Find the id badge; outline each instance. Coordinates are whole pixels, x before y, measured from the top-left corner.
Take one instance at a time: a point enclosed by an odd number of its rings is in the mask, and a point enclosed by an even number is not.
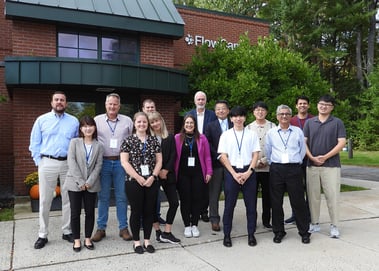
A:
[[[148,165],[141,165],[140,167],[142,176],[149,176],[150,174]]]
[[[283,155],[282,153],[282,163],[285,164],[289,163],[289,158],[288,153],[284,153]]]
[[[237,162],[236,166],[238,169],[242,169],[244,166],[243,167],[243,162],[242,157],[240,157],[238,158],[236,164]]]
[[[110,143],[109,147],[115,149],[113,148],[117,148],[117,141],[118,143],[117,139],[113,138],[111,140],[110,138]]]
[[[195,165],[195,157],[188,157],[188,167],[194,167]]]

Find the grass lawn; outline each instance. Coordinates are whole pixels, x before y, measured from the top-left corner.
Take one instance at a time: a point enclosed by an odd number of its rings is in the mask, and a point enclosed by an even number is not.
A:
[[[14,209],[12,208],[0,208],[0,221],[6,221],[13,220]]]
[[[353,151],[353,158],[351,159],[348,158],[348,152],[344,151],[340,153],[341,161],[342,165],[347,165],[364,166],[375,167],[379,167],[379,151]]]

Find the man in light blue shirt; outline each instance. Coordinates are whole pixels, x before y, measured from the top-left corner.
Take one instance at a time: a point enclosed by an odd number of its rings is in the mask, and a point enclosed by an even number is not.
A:
[[[308,230],[307,208],[304,196],[304,192],[302,180],[302,172],[301,165],[306,152],[305,140],[302,130],[295,126],[290,125],[290,121],[292,114],[291,108],[286,105],[280,105],[277,109],[276,114],[279,125],[271,129],[267,132],[265,144],[265,150],[266,156],[270,165],[270,186],[272,210],[272,223],[274,235],[274,243],[280,243],[286,234],[284,226],[283,198],[286,190],[289,196],[292,209],[296,214],[296,223],[302,243],[306,244],[310,243],[310,234]]]
[[[68,168],[67,163],[67,156],[70,140],[78,135],[79,122],[75,117],[65,112],[67,106],[66,95],[62,92],[55,92],[52,96],[51,106],[52,108],[51,112],[46,113],[38,117],[34,124],[31,132],[29,149],[35,163],[38,167],[39,183],[39,237],[34,246],[35,249],[42,249],[48,241],[47,237],[48,233],[49,213],[54,194],[55,189],[59,180],[61,187],[63,187]],[[63,232],[62,239],[73,242],[73,240],[70,223],[70,205],[68,196],[68,192],[63,189],[61,190],[62,202],[62,230]]]

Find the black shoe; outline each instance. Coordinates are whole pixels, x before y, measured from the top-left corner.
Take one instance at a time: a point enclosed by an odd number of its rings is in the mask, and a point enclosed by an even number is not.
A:
[[[256,238],[255,238],[254,234],[250,234],[248,237],[248,245],[251,246],[256,246],[257,244]]]
[[[84,243],[84,247],[85,247],[90,250],[94,250],[94,247],[95,249],[93,242],[92,244],[92,240],[90,245],[86,245],[85,241]]]
[[[286,232],[278,232],[280,233],[276,233],[273,239],[273,242],[276,243],[281,243],[281,242],[283,238],[286,234]]]
[[[295,216],[294,215],[284,221],[285,224],[295,224],[296,220],[295,221]]]
[[[156,230],[156,241],[161,242],[160,235],[161,237],[162,231],[161,230]]]
[[[133,245],[133,250],[134,248],[135,253],[139,254],[143,254],[144,252],[144,250],[141,245],[137,246]]]
[[[232,243],[230,235],[225,235],[224,238],[223,245],[226,247],[232,247]]]
[[[160,237],[160,241],[164,243],[167,243],[176,244],[180,243],[180,239],[176,238],[170,231],[170,233],[164,232],[163,231]]]
[[[266,228],[271,229],[272,227],[273,226],[269,223],[263,223],[263,226]]]
[[[41,238],[39,237],[35,243],[34,246],[35,249],[39,249],[43,248],[48,241],[48,239],[46,238]]]
[[[210,221],[209,217],[207,213],[203,213],[201,216],[202,221],[205,222],[209,222]]]
[[[148,253],[154,253],[155,252],[155,248],[150,244],[146,246],[144,244],[143,247]]]
[[[62,237],[62,239],[67,241],[71,243],[74,243],[74,239],[72,234],[63,234]]]
[[[81,250],[81,244],[79,247],[75,247],[75,244],[73,244],[73,251],[78,252],[82,251]]]
[[[301,241],[302,239],[302,243],[307,244],[311,243],[310,242],[310,235],[306,234],[307,235],[303,235]]]

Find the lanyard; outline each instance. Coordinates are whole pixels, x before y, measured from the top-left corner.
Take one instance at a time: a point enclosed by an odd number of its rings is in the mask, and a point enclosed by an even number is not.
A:
[[[237,142],[238,152],[239,150],[239,155],[241,155],[242,141],[243,141],[244,133],[245,129],[243,129],[242,137],[241,138],[241,142],[238,141],[237,135],[234,128],[233,127],[233,131]]]
[[[146,146],[147,145],[146,140],[146,136],[145,139],[143,143],[142,152],[141,160],[141,164],[144,164],[145,160]]]
[[[287,149],[288,141],[291,134],[292,130],[289,130],[289,134],[287,138],[287,139],[284,140],[283,137],[282,138],[280,131],[282,130],[278,130],[279,135],[283,144],[285,148],[285,150]]]
[[[186,137],[186,142],[188,145],[190,149],[190,157],[192,157],[193,143],[194,141],[192,136],[191,140],[190,141],[188,137]]]
[[[112,135],[113,137],[117,126],[118,120],[117,118],[115,124],[113,128],[112,127],[110,124],[108,118],[106,121],[112,133]]]
[[[90,148],[88,152],[88,149],[85,143],[83,143],[86,154],[86,161],[87,165],[89,164],[89,160],[92,150],[92,145],[90,145]]]

